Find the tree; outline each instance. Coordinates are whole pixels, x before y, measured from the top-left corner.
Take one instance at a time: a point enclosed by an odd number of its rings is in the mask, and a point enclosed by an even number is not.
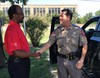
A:
[[[74,12],[73,15],[72,23],[77,23],[77,19],[79,16],[80,15],[76,12]]]
[[[24,4],[25,6],[28,1],[29,0],[20,0],[20,2]]]
[[[24,4],[25,6],[26,4],[28,1],[29,0],[0,0],[2,2],[6,2],[7,1],[11,2],[11,4],[19,3],[19,2]]]
[[[87,13],[84,17],[83,15],[83,19],[82,22],[85,23],[86,22],[93,17],[93,13],[91,12],[89,13]]]
[[[0,0],[1,2],[5,2],[9,0]]]
[[[4,24],[8,22],[8,17],[6,16],[5,15],[1,10],[0,12],[0,18],[3,18],[3,22]]]
[[[56,13],[51,14],[53,15],[49,14],[48,13],[45,17],[49,24],[51,23],[52,17],[58,17],[60,15]]]
[[[2,11],[0,11],[0,68],[4,67],[5,65],[5,59],[3,47],[3,41],[2,38],[3,40],[2,35],[1,28],[5,23],[6,18],[5,20],[6,17]]]
[[[83,19],[80,17],[77,18],[77,23],[79,23],[79,24],[83,22],[81,20]]]
[[[31,41],[34,47],[35,45],[35,47],[39,46],[40,42],[41,38],[42,39],[44,32],[44,31],[48,26],[48,24],[46,18],[42,17],[41,18],[39,17],[32,17],[34,18],[29,18],[26,22],[26,30],[30,37]]]
[[[95,12],[95,16],[100,16],[100,10],[99,10]]]

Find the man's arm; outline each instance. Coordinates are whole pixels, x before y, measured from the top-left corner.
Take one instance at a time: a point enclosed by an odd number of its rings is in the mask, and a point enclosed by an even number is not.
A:
[[[86,43],[85,45],[83,45],[81,58],[79,60],[76,64],[76,67],[79,69],[81,69],[83,66],[85,58],[87,51],[87,49],[88,47]]]
[[[88,45],[87,44],[83,45],[82,52],[82,54],[80,60],[84,62],[85,57],[87,52]]]
[[[28,53],[22,50],[18,50],[14,51],[14,54],[12,54],[16,57],[24,58],[33,57],[38,57],[40,54],[39,53],[35,54],[37,53],[28,52]]]
[[[51,45],[48,41],[47,43],[45,43],[43,47],[40,49],[35,52],[37,53],[42,53],[48,49],[49,49]]]

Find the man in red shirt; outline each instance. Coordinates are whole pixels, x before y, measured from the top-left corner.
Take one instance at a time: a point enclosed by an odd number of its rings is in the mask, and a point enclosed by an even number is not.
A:
[[[10,75],[10,78],[29,78],[30,68],[30,62],[29,57],[36,57],[39,55],[31,52],[30,51],[29,45],[25,36],[22,30],[21,29],[20,24],[18,24],[23,22],[23,20],[24,16],[23,11],[21,7],[17,5],[13,5],[9,8],[8,13],[10,21],[7,29],[5,35],[4,42],[5,48],[9,56],[8,63],[8,71]]]

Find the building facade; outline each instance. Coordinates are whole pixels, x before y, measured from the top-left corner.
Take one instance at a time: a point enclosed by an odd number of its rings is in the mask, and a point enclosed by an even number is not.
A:
[[[74,12],[77,12],[77,5],[75,4],[71,4],[67,5],[69,4],[57,5],[51,4],[53,5],[49,5],[43,4],[45,5],[41,4],[43,5],[37,5],[27,4],[29,5],[24,5],[24,13],[26,17],[31,16],[37,16],[35,15],[41,16],[49,14],[51,15],[54,14],[60,14],[60,11],[65,8],[69,8],[70,9]],[[7,14],[8,9],[11,5],[11,4],[6,2],[7,3],[0,3],[0,11],[3,11],[6,16]],[[20,6],[22,6],[21,4]]]

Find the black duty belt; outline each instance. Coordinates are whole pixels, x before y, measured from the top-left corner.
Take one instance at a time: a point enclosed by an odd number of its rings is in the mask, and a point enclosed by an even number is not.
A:
[[[19,62],[23,62],[29,60],[29,58],[23,58],[17,57],[13,55],[9,56],[9,59],[12,60],[17,63]]]
[[[58,57],[59,56],[63,58],[65,58],[69,60],[74,60],[77,56],[78,58],[78,54],[74,52],[70,53],[65,55],[60,53],[58,53]]]

